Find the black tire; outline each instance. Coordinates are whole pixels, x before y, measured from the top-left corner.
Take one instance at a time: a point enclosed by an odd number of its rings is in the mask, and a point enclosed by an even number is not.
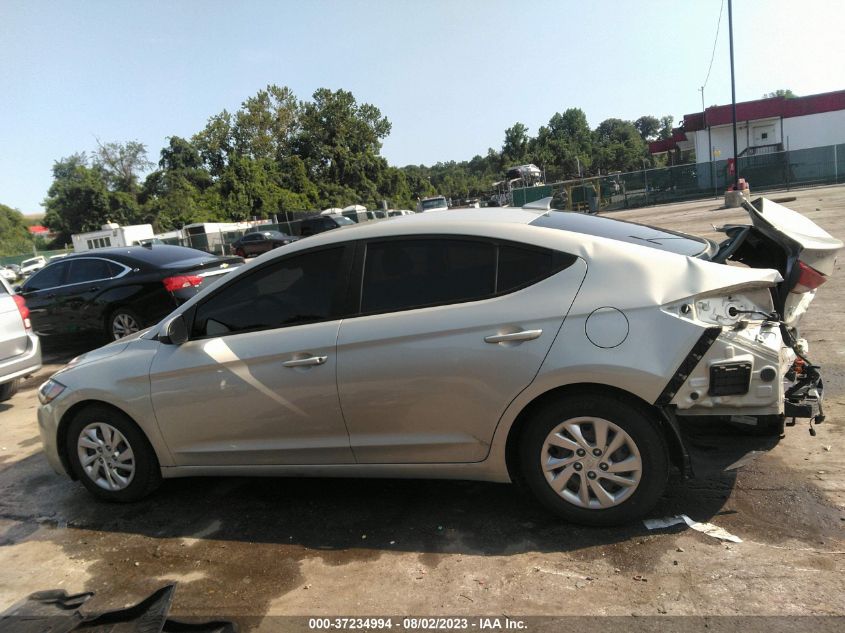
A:
[[[17,393],[19,387],[20,381],[19,379],[14,379],[11,381],[0,385],[0,403],[10,399],[12,397]]]
[[[130,418],[118,410],[102,405],[91,405],[78,412],[69,425],[66,440],[67,457],[74,474],[93,496],[106,501],[127,503],[142,499],[154,491],[161,483],[160,467],[154,451],[144,434]],[[108,490],[100,486],[85,471],[80,461],[77,445],[81,433],[89,424],[104,423],[116,429],[124,436],[134,455],[134,473],[128,485],[121,490]]]
[[[109,341],[116,341],[135,332],[128,332],[122,336],[119,336],[117,331],[121,322],[126,322],[127,318],[137,324],[139,330],[144,328],[144,323],[140,316],[134,311],[125,307],[120,307],[111,312],[106,321],[106,335]]]
[[[519,467],[524,482],[541,504],[559,516],[573,523],[595,526],[608,526],[626,524],[641,518],[654,507],[664,491],[667,482],[670,460],[667,446],[658,422],[645,406],[626,401],[612,394],[587,393],[569,396],[547,404],[534,413],[523,428],[519,446]],[[544,449],[546,440],[555,429],[564,422],[579,417],[595,418],[609,422],[625,432],[638,450],[641,466],[638,485],[616,505],[604,508],[581,507],[564,498],[561,494],[577,495],[582,485],[587,484],[587,491],[593,484],[584,479],[585,474],[599,480],[595,483],[607,482],[598,470],[599,462],[612,461],[612,457],[595,458],[596,463],[591,466],[585,461],[581,463],[579,471],[569,474],[570,482],[578,490],[559,494],[553,489],[542,468],[543,460],[547,458]],[[621,458],[632,455],[626,445],[613,453]],[[589,504],[598,504],[598,497],[590,491]],[[623,489],[612,483],[604,483],[602,487]],[[574,460],[575,452],[563,457]]]

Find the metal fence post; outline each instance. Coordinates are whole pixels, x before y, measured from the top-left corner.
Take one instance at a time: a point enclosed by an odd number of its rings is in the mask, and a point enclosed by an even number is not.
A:
[[[790,154],[789,150],[786,150],[786,181],[787,191],[791,190],[790,189],[790,179],[791,167]]]

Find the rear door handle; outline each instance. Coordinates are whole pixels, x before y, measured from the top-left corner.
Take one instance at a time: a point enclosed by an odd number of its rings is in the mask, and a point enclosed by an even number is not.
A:
[[[327,356],[314,356],[310,357],[290,360],[283,363],[283,367],[293,368],[298,367],[318,365],[324,364],[327,360]]]
[[[525,330],[513,333],[492,335],[487,336],[484,338],[485,342],[493,344],[497,343],[527,341],[535,339],[542,335],[542,330],[538,329],[539,330]]]

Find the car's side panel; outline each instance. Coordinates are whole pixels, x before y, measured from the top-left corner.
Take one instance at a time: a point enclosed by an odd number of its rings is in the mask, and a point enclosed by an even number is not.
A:
[[[587,265],[578,258],[574,264],[553,276],[520,291],[487,300],[347,319],[342,322],[338,342],[338,390],[355,457],[361,463],[469,462],[482,460],[486,456],[496,423],[512,399],[532,381],[548,351],[585,275]],[[485,336],[541,329],[539,338],[520,342],[486,343]]]

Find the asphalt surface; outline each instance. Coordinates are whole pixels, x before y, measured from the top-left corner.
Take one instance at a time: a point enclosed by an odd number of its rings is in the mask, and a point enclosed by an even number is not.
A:
[[[806,424],[790,429],[777,446],[741,469],[705,480],[683,481],[675,474],[653,517],[687,514],[697,521],[711,522],[743,540],[732,544],[682,526],[650,531],[641,524],[611,529],[580,528],[550,517],[516,486],[442,481],[293,479],[188,479],[168,481],[155,495],[139,503],[119,506],[94,501],[80,485],[53,474],[41,453],[35,419],[35,387],[64,362],[97,344],[94,340],[45,341],[45,368],[0,410],[0,611],[34,591],[53,588],[97,592],[86,609],[124,607],[168,582],[178,581],[173,613],[183,616],[223,616],[233,618],[246,630],[307,629],[303,620],[286,621],[279,616],[303,615],[628,616],[845,616],[845,372],[843,366],[845,319],[845,278],[838,274],[822,288],[801,330],[824,369],[828,419],[811,438]],[[715,237],[709,225],[743,218],[713,200],[613,214],[618,217]],[[769,196],[799,196],[787,205],[806,213],[833,234],[845,238],[845,186]],[[748,621],[746,628],[775,630],[787,620],[779,619]],[[554,630],[554,622],[535,620],[534,630]],[[616,621],[620,629],[637,630],[628,619]],[[699,621],[680,620],[688,630]],[[825,630],[825,621],[814,621],[816,630]],[[736,435],[733,449],[745,441]]]

